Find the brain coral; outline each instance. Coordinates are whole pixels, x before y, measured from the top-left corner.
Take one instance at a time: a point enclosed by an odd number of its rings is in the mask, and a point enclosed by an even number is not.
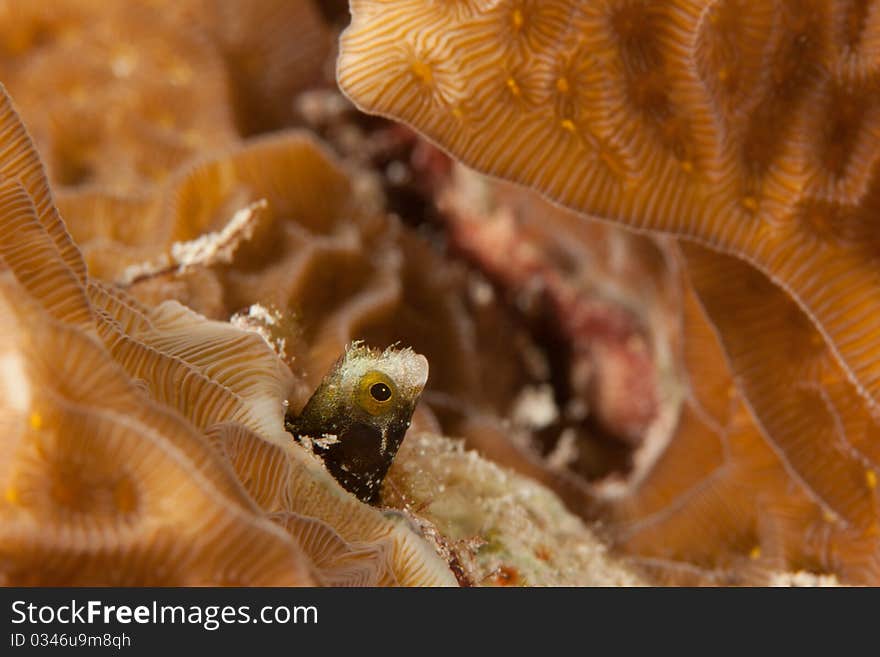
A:
[[[405,121],[475,168],[528,185],[582,213],[672,235],[709,248],[683,243],[685,364],[691,389],[677,427],[654,463],[623,492],[608,494],[606,514],[621,524],[615,531],[627,550],[688,571],[743,576],[768,563],[841,575],[849,581],[877,582],[877,458],[873,444],[880,379],[875,347],[880,335],[875,299],[879,282],[871,219],[876,212],[877,136],[876,52],[880,13],[876,3],[823,0],[758,2],[728,0],[655,3],[636,0],[456,2],[360,0],[352,3],[352,24],[343,37],[338,72],[341,86],[361,108]]]

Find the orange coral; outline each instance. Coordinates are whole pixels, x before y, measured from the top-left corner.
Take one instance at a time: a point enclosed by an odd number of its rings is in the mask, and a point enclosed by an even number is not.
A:
[[[256,304],[277,316],[276,337],[284,341],[287,359],[312,387],[352,339],[365,339],[374,344],[390,344],[401,339],[433,361],[428,391],[442,396],[439,414],[450,431],[460,426],[454,406],[494,414],[506,412],[517,389],[534,376],[518,349],[529,340],[502,310],[489,304],[466,306],[468,280],[384,211],[382,198],[373,180],[361,171],[348,171],[321,143],[304,131],[289,131],[247,140],[239,147],[181,168],[153,196],[110,195],[93,190],[67,191],[58,200],[73,234],[81,239],[90,272],[107,280],[124,282],[127,273],[210,231],[220,230],[239,208],[264,199],[267,207],[258,214],[251,237],[239,244],[231,261],[149,276],[136,275],[126,289],[147,305],[174,298],[209,316],[223,320]],[[498,331],[518,336],[518,342],[493,345],[493,355],[484,350]],[[306,401],[298,392],[293,405]]]
[[[331,34],[321,19],[315,3],[305,0],[240,0],[233,2],[222,0],[196,0],[185,10],[191,22],[207,21],[209,34],[215,40],[226,63],[231,85],[233,108],[240,133],[244,135],[267,131],[288,125],[294,120],[294,99],[297,92],[324,79],[332,44]]]
[[[88,183],[110,185],[125,190],[162,178],[173,167],[208,146],[229,143],[237,136],[229,107],[214,100],[227,92],[223,62],[210,44],[196,34],[181,35],[172,21],[143,7],[134,11],[92,2],[59,3],[57,15],[39,3],[31,3],[7,16],[3,31],[15,37],[28,17],[39,19],[41,36],[29,47],[6,59],[2,68],[3,82],[16,96],[48,166],[53,182],[69,185]],[[78,17],[65,22],[66,9]],[[120,40],[119,34],[129,35],[127,40]]]
[[[2,579],[8,583],[84,583],[89,582],[140,583],[261,581],[312,582],[310,568],[293,544],[257,514],[235,481],[181,418],[154,405],[111,359],[96,338],[96,316],[89,301],[82,262],[54,212],[39,162],[7,101],[3,101],[4,130],[3,183],[0,189],[2,252],[3,381],[4,453],[2,468],[4,500]],[[265,541],[262,561],[241,571],[239,554],[255,540]],[[191,544],[188,560],[169,561],[161,556],[182,540]],[[187,459],[173,458],[177,449],[187,454]]]
[[[816,0],[809,3],[678,2],[659,4],[635,1],[525,3],[511,0],[484,7],[475,3],[466,18],[456,12],[457,2],[354,3],[352,25],[342,39],[339,83],[365,110],[390,115],[412,124],[474,167],[529,185],[580,211],[690,238],[748,260],[786,288],[814,319],[849,375],[873,405],[880,397],[880,364],[862,345],[880,339],[880,321],[869,300],[876,283],[868,225],[874,213],[877,109],[872,58],[878,35],[877,11],[845,1]],[[819,280],[812,272],[836,272]]]
[[[290,371],[259,334],[207,320],[173,301],[148,310],[122,292],[89,278],[77,249],[58,218],[36,154],[5,94],[0,102],[0,168],[5,176],[0,188],[0,418],[2,423],[0,580],[9,584],[173,584],[455,583],[445,561],[404,522],[362,505],[340,488],[321,467],[293,445],[283,427],[283,401],[293,383]]]
[[[656,3],[633,0],[475,3],[395,2],[354,2],[352,24],[343,37],[338,72],[341,86],[363,109],[406,121],[475,168],[528,185],[580,212],[692,240],[712,250],[681,244],[691,281],[685,281],[685,363],[692,389],[675,433],[654,464],[606,501],[606,513],[622,524],[614,533],[629,552],[682,562],[681,579],[693,565],[737,580],[761,565],[836,572],[849,581],[876,582],[877,495],[874,410],[880,398],[880,368],[874,347],[880,337],[875,298],[878,286],[872,218],[876,211],[878,107],[875,76],[880,11],[873,3],[821,0],[756,3],[733,0]],[[705,363],[693,354],[706,348]]]
[[[841,377],[834,387],[818,379],[839,367],[822,347],[822,342],[792,301],[760,274],[740,261],[692,245],[683,246],[695,291],[685,287],[683,367],[691,384],[677,427],[656,462],[649,464],[625,490],[611,489],[604,496],[605,511],[614,519],[611,534],[616,543],[661,580],[682,583],[761,583],[775,569],[837,574],[842,581],[872,583],[880,574],[876,560],[878,544],[876,492],[871,484],[876,458],[870,438],[876,429],[851,384]],[[787,344],[793,352],[806,349],[807,359],[797,360],[779,344]],[[765,331],[777,331],[781,342],[766,342]]]
[[[197,0],[169,3],[162,0],[123,5],[83,0],[61,0],[53,2],[6,3],[0,12],[0,77],[15,97],[47,165],[53,183],[64,185],[92,184],[130,193],[165,178],[172,170],[198,153],[233,145],[241,135],[270,130],[293,122],[295,92],[322,80],[322,67],[331,49],[330,33],[310,1],[262,0],[252,2]],[[298,38],[288,37],[295,28]]]
[[[864,2],[650,2],[358,0],[344,46],[339,78],[361,103],[408,120],[470,163],[529,184],[578,209],[691,238],[753,262],[811,310],[821,330],[767,276],[735,259],[682,243],[685,275],[680,282],[653,241],[589,223],[524,193],[492,184],[497,208],[472,212],[443,197],[451,243],[489,271],[524,312],[519,316],[497,302],[483,279],[452,265],[403,223],[422,220],[418,211],[377,185],[424,173],[392,160],[385,179],[347,166],[304,130],[240,139],[311,116],[352,160],[374,166],[389,142],[414,140],[403,126],[362,134],[383,123],[357,119],[329,126],[346,103],[297,94],[324,78],[331,36],[319,13],[338,18],[339,3],[150,0],[123,8],[88,0],[0,4],[0,73],[18,98],[50,172],[59,208],[84,257],[67,235],[17,117],[3,104],[0,215],[16,237],[0,241],[0,299],[6,323],[0,353],[4,381],[25,381],[26,395],[5,384],[0,402],[0,431],[14,446],[0,462],[6,549],[0,556],[0,573],[10,582],[33,581],[35,559],[46,560],[45,581],[113,582],[136,583],[450,583],[451,572],[411,523],[449,549],[423,518],[461,529],[445,502],[507,491],[453,474],[487,467],[439,439],[417,441],[385,498],[397,507],[438,502],[426,515],[364,510],[288,443],[276,420],[285,396],[295,408],[352,336],[383,344],[402,339],[430,357],[433,376],[415,424],[466,436],[472,445],[550,485],[586,517],[600,511],[615,544],[663,582],[762,582],[781,568],[833,573],[850,582],[877,582],[876,426],[863,394],[871,389],[868,340],[873,339],[868,268],[874,241],[866,222],[873,196],[877,9]],[[572,459],[563,441],[541,462],[528,409],[535,390],[565,400],[566,385],[633,455],[629,477],[591,484],[559,468]],[[548,366],[519,321],[549,309],[548,323],[575,357],[552,393]],[[676,427],[648,425],[669,401],[652,368],[681,346],[680,370],[690,383]],[[494,561],[501,579],[538,583],[544,577],[506,558]],[[835,287],[862,283],[834,309],[815,272],[832,273]],[[597,477],[595,445],[578,433],[581,460],[572,468]],[[668,321],[683,288],[685,343],[678,346]],[[448,163],[423,144],[414,152],[435,177]],[[527,553],[556,568],[561,556],[529,537]],[[234,563],[255,539],[270,546],[248,569]],[[71,544],[61,532],[91,524],[109,531]],[[168,514],[167,491],[182,481],[188,501]],[[194,560],[169,568],[163,552],[182,546]],[[437,177],[418,181],[423,202],[437,191]],[[852,341],[843,340],[854,309],[863,312]],[[207,530],[193,536],[207,521],[225,530],[222,542]],[[205,320],[170,299],[217,319],[233,318],[233,325]],[[73,389],[77,377],[96,382],[93,390]],[[559,540],[580,550],[579,530]],[[107,446],[80,438],[106,434]]]
[[[608,520],[609,538],[659,581],[683,583],[765,583],[769,573],[786,569],[835,574],[845,581],[872,582],[876,576],[876,496],[871,493],[877,455],[871,418],[814,329],[791,300],[757,271],[736,259],[683,243],[691,280],[679,280],[651,255],[651,239],[585,219],[504,184],[482,183],[492,204],[488,209],[467,206],[457,183],[447,195],[454,240],[463,238],[480,265],[496,273],[520,298],[531,290],[561,298],[609,293],[645,315],[654,359],[660,366],[664,351],[681,352],[672,318],[679,309],[678,289],[683,287],[685,341],[677,368],[691,384],[677,421],[665,430],[663,417],[641,435],[627,482],[614,478],[580,492],[566,480],[500,453],[494,456],[554,487],[566,501],[588,517],[597,510]],[[595,448],[588,433],[571,445],[568,469],[595,480],[586,457]],[[538,306],[564,332],[579,314],[577,304]],[[611,337],[602,332],[566,338],[591,349]],[[657,391],[667,397],[677,387],[667,373]],[[678,413],[674,393],[662,410]],[[826,423],[812,405],[827,406]],[[641,258],[627,259],[626,252],[640,252]],[[743,393],[738,390],[735,375],[744,383]]]

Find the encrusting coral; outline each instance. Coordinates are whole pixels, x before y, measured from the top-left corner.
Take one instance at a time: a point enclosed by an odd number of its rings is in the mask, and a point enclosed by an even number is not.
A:
[[[181,34],[174,23],[163,14],[140,8],[76,0],[64,0],[58,3],[7,3],[0,17],[0,47],[4,52],[0,73],[5,86],[13,93],[45,160],[54,185],[98,184],[128,191],[162,178],[173,168],[206,147],[232,143],[238,137],[228,103],[216,103],[216,98],[226,94],[226,80],[222,59],[209,42],[196,33]]]
[[[744,2],[733,0],[654,3],[631,0],[593,2],[508,0],[494,3],[360,0],[352,3],[352,24],[342,37],[338,73],[341,87],[361,108],[406,122],[476,169],[527,185],[579,212],[703,244],[681,243],[684,309],[683,366],[690,387],[676,430],[655,448],[653,461],[624,486],[602,486],[599,494],[617,543],[677,581],[752,581],[764,567],[836,573],[843,581],[876,583],[878,538],[876,416],[880,379],[874,345],[878,340],[876,241],[871,234],[876,205],[878,107],[875,81],[880,5],[839,0]]]
[[[876,481],[879,458],[877,440],[879,425],[811,323],[787,295],[758,272],[736,258],[715,254],[695,245],[681,243],[693,289],[720,342],[737,384],[767,445],[776,453],[778,480],[792,480],[799,493],[779,487],[780,499],[772,502],[771,484],[752,494],[756,503],[771,510],[759,512],[758,535],[762,542],[761,553],[788,564],[788,568],[834,573],[844,581],[870,583],[880,577],[876,555],[880,546]],[[804,497],[811,503],[794,502]]]

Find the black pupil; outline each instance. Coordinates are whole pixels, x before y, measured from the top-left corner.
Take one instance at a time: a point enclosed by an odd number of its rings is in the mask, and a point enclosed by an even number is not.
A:
[[[383,402],[391,398],[391,390],[388,385],[380,382],[373,384],[370,388],[370,394],[376,401]]]

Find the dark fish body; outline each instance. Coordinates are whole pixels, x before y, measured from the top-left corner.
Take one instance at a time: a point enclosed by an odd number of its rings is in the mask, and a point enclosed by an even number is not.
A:
[[[342,486],[364,502],[373,503],[377,501],[382,483],[410,424],[415,406],[427,380],[428,368],[427,359],[409,349],[391,348],[381,351],[353,343],[330,371],[297,417],[287,416],[284,425],[297,441],[322,459],[327,469]]]

